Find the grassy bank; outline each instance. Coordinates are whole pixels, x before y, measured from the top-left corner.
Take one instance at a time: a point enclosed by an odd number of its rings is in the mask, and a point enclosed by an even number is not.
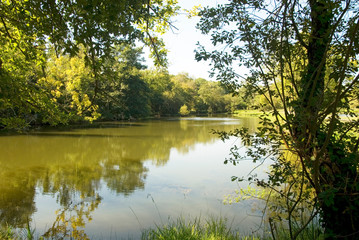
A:
[[[179,218],[176,220],[163,225],[159,225],[153,228],[146,229],[142,231],[141,240],[259,240],[260,238],[252,236],[246,236],[242,235],[228,227],[228,222],[222,218],[209,218],[209,220],[202,220],[198,218],[188,221],[183,218]],[[48,239],[39,236],[35,236],[34,229],[25,229],[18,231],[9,227],[0,227],[0,240],[23,240],[44,239]],[[58,239],[55,235],[53,239]],[[75,237],[74,239],[79,239]]]
[[[245,240],[259,240],[259,238],[252,236],[244,236],[233,230],[229,227],[226,220],[221,218],[216,219],[212,218],[208,220],[202,221],[200,219],[196,219],[192,221],[187,221],[182,218],[177,219],[177,220],[161,226],[157,226],[156,228],[145,230],[142,234],[142,240],[177,240],[181,239],[192,240]]]
[[[289,231],[285,224],[280,224],[271,232],[270,230],[264,231],[260,234],[247,234],[228,227],[228,223],[224,218],[213,219],[202,221],[198,219],[191,221],[187,221],[181,218],[174,222],[173,222],[147,230],[142,233],[142,240],[183,240],[181,239],[190,240],[270,240],[274,239],[276,240],[291,239]],[[301,240],[325,240],[323,230],[318,225],[311,223],[298,235],[296,239]]]
[[[241,233],[236,229],[231,228],[226,219],[222,218],[211,218],[204,220],[197,218],[188,221],[183,218],[179,218],[175,221],[169,221],[167,224],[159,225],[153,228],[146,229],[142,231],[141,240],[253,240],[290,239],[289,231],[280,224],[272,233],[268,231],[260,235],[256,234]],[[35,231],[28,226],[26,229],[20,230],[15,230],[10,227],[0,227],[0,240],[24,240],[47,239],[39,236],[35,236]],[[297,238],[299,240],[310,240],[315,239],[320,240],[325,239],[322,233],[323,232],[321,228],[314,224],[310,224]],[[58,237],[54,236],[49,239],[59,239]],[[83,239],[74,237],[73,239]],[[117,239],[113,237],[110,239]]]
[[[257,117],[261,115],[262,113],[262,111],[260,110],[236,110],[235,112],[234,110],[233,116],[237,117],[250,116],[257,116]]]

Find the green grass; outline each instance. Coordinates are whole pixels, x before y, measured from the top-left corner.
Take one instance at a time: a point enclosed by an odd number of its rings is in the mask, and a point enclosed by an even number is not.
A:
[[[299,234],[296,239],[299,240],[313,240],[311,239],[319,240],[323,240],[325,239],[324,235],[324,231],[319,225],[312,222],[302,231]],[[288,229],[288,225],[284,226],[280,224],[273,230],[272,234],[274,235],[275,239],[281,240],[282,239],[290,239],[290,233]],[[299,229],[294,226],[293,227],[293,234]],[[273,239],[272,237],[268,239]]]
[[[238,116],[236,117],[245,116],[259,116],[263,113],[262,112],[261,110],[236,110],[235,112],[234,110],[233,116]]]
[[[199,219],[188,221],[182,218],[180,218],[175,221],[147,230],[142,233],[142,240],[220,240],[269,240],[273,239],[277,240],[290,239],[290,235],[287,225],[279,223],[272,233],[269,231],[264,232],[260,235],[250,234],[242,234],[228,226],[226,219],[220,218],[211,218],[203,222]],[[297,236],[296,240],[324,240],[323,229],[317,224],[311,223]],[[293,226],[294,233],[296,229],[295,226]]]
[[[256,237],[240,236],[238,232],[236,232],[229,228],[226,220],[222,218],[214,219],[216,218],[210,218],[209,220],[203,221],[199,219],[195,219],[191,221],[187,221],[180,217],[177,221],[166,224],[161,226],[157,226],[156,228],[143,231],[141,240],[177,240],[181,239],[186,240],[255,240],[260,239]]]
[[[0,229],[0,239],[14,239],[13,236],[14,238],[14,234],[11,228],[9,227],[4,228],[6,227]]]
[[[18,231],[9,226],[5,227],[0,227],[0,239],[3,240],[25,240],[23,239],[29,240],[33,240],[34,238],[34,230],[31,230],[29,226],[29,224],[26,229],[20,230],[18,230]]]
[[[228,221],[223,218],[215,218],[213,217],[206,220],[201,220],[200,218],[196,218],[193,220],[186,220],[183,218],[179,218],[175,221],[170,221],[166,224],[156,226],[156,227],[147,229],[142,231],[141,240],[268,240],[272,239],[272,233],[275,240],[290,239],[290,237],[288,229],[280,224],[275,228],[273,233],[267,232],[261,236],[248,234],[242,234],[229,226]],[[34,230],[31,230],[29,226],[26,227],[28,228],[18,231],[10,227],[0,227],[0,240],[22,240],[45,239],[41,237],[38,238],[34,237]],[[315,239],[324,240],[323,230],[315,224],[311,224],[298,236],[297,240],[310,240]]]

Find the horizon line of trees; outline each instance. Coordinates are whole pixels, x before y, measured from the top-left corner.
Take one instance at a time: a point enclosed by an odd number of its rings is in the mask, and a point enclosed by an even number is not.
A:
[[[245,96],[245,90],[234,95],[221,83],[200,78],[194,79],[187,72],[171,76],[165,68],[149,69],[143,64],[142,49],[128,44],[122,44],[113,48],[112,53],[113,57],[106,59],[95,77],[92,68],[86,61],[86,51],[82,47],[77,55],[56,52],[54,48],[49,49],[42,64],[37,64],[27,60],[23,55],[15,49],[1,45],[2,51],[7,51],[7,58],[2,62],[0,88],[0,129],[21,129],[36,125],[58,125],[85,121],[104,120],[126,120],[173,115],[206,114],[230,112],[241,109],[254,109],[256,104],[261,102],[260,96],[252,97]]]

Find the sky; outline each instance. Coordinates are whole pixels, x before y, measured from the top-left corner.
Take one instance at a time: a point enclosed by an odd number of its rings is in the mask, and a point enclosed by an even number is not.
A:
[[[169,30],[166,34],[162,35],[168,50],[168,59],[169,63],[168,68],[170,74],[177,74],[183,72],[188,73],[190,77],[197,78],[204,78],[210,81],[209,74],[210,69],[209,62],[203,62],[205,61],[197,62],[195,59],[195,49],[197,48],[196,43],[199,42],[203,45],[211,49],[210,36],[202,35],[195,27],[200,17],[195,17],[190,19],[186,16],[185,12],[181,9],[179,14],[171,20],[173,24],[179,30],[173,29],[173,31]],[[178,0],[179,4],[181,8],[189,9],[196,5],[207,6],[215,6],[218,4],[222,4],[228,1],[224,0]],[[149,67],[153,66],[150,59],[147,63]]]

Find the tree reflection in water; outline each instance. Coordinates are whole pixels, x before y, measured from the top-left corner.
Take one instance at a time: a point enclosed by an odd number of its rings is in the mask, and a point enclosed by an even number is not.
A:
[[[45,237],[55,236],[59,237],[86,238],[85,225],[92,219],[91,215],[101,202],[100,189],[106,187],[115,193],[128,197],[138,189],[144,189],[148,170],[144,165],[145,161],[150,161],[157,166],[162,166],[166,164],[170,156],[171,149],[176,149],[182,153],[186,153],[197,143],[208,143],[216,141],[217,136],[210,134],[211,129],[230,130],[238,126],[238,120],[223,125],[223,119],[201,121],[188,119],[184,121],[158,121],[139,123],[118,123],[104,124],[94,128],[59,130],[49,130],[36,131],[21,135],[0,136],[0,176],[1,180],[0,185],[0,216],[1,226],[9,225],[15,228],[25,228],[28,222],[36,211],[35,197],[36,193],[50,195],[55,198],[60,207],[57,211],[55,221],[45,233]],[[253,120],[244,123],[250,126]]]
[[[78,203],[72,203],[56,211],[56,219],[52,226],[42,235],[46,238],[57,239],[62,239],[66,238],[75,239],[90,239],[85,232],[85,228],[86,222],[90,222],[92,219],[91,213],[96,209],[101,202],[101,198],[98,194],[97,196],[90,198],[81,199]]]

